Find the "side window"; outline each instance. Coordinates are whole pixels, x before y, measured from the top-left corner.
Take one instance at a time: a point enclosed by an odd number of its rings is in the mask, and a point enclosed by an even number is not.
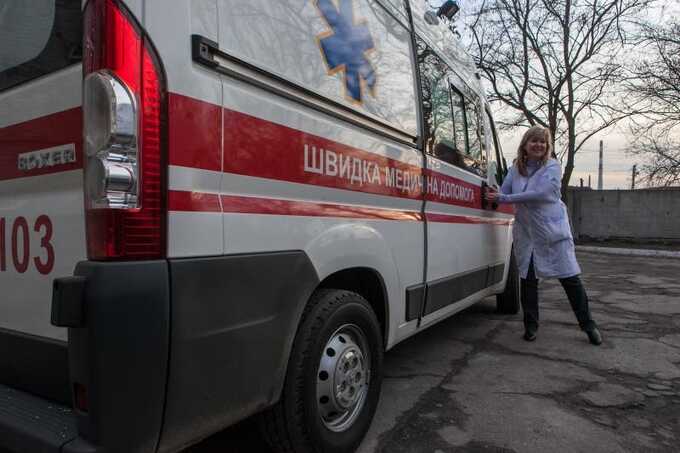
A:
[[[427,128],[431,133],[428,142],[428,150],[440,157],[446,159],[446,155],[451,151],[455,150],[455,138],[453,116],[446,75],[444,74],[437,82],[433,88],[431,102],[432,106]]]
[[[493,119],[489,110],[486,108],[486,115],[491,133],[492,137],[491,144],[491,149],[489,155],[489,159],[488,170],[498,184],[501,185],[507,170],[505,161],[504,161]]]
[[[468,166],[470,170],[481,176],[486,175],[486,159],[485,142],[483,128],[481,121],[480,109],[477,102],[469,98],[465,101],[469,146],[466,157],[468,161]]]
[[[17,1],[3,2],[0,9],[0,91],[57,71],[82,60],[82,17],[80,0],[46,0],[41,2]]]
[[[466,118],[464,97],[455,87],[451,87],[451,96],[454,125],[454,138],[455,148],[458,153],[464,154],[468,147],[467,139]]]
[[[418,39],[418,56],[421,78],[424,124],[423,135],[426,153],[448,160],[444,157],[455,150],[453,116],[450,93],[448,88],[447,67],[436,55],[433,51]]]
[[[418,58],[421,79],[424,125],[423,137],[424,137],[425,152],[446,162],[484,177],[486,171],[485,152],[482,148],[478,109],[450,82],[456,78],[447,65],[426,45],[417,38]]]

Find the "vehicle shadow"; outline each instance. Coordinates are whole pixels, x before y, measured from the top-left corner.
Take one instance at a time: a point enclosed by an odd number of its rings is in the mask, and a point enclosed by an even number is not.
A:
[[[222,431],[183,451],[183,453],[272,453],[272,451],[263,439],[260,433],[255,420],[251,418],[241,422]]]

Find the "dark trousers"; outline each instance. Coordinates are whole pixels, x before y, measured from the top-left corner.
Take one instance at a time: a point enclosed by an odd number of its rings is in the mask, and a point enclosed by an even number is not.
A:
[[[578,275],[570,277],[559,279],[560,282],[567,296],[574,313],[582,330],[587,331],[591,330],[597,326],[592,319],[590,313],[587,294],[583,285]],[[524,325],[526,330],[536,331],[539,323],[538,296],[538,280],[535,275],[532,256],[530,263],[526,279],[521,279],[521,301],[524,317]]]

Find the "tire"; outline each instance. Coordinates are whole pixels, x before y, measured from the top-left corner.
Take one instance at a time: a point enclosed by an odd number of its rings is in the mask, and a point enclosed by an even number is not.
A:
[[[496,296],[496,312],[503,314],[516,314],[519,312],[521,295],[520,290],[520,279],[519,272],[513,250],[511,252],[508,275],[505,290]]]
[[[349,453],[357,448],[369,427],[378,403],[382,378],[383,348],[380,326],[372,309],[366,300],[356,293],[341,290],[323,289],[315,292],[304,311],[294,342],[289,362],[282,395],[278,403],[259,417],[261,430],[273,450],[280,453]],[[335,397],[331,389],[341,385],[343,390]]]

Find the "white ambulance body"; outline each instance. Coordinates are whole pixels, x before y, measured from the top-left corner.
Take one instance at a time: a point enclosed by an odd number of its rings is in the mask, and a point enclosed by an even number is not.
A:
[[[16,452],[174,452],[255,413],[276,452],[347,452],[356,448],[368,428],[379,397],[383,352],[402,340],[488,296],[497,294],[500,312],[518,311],[518,280],[511,254],[513,212],[483,203],[484,186],[499,186],[506,168],[474,65],[458,46],[442,9],[439,19],[424,0],[44,0],[0,4],[0,405],[0,449]]]

